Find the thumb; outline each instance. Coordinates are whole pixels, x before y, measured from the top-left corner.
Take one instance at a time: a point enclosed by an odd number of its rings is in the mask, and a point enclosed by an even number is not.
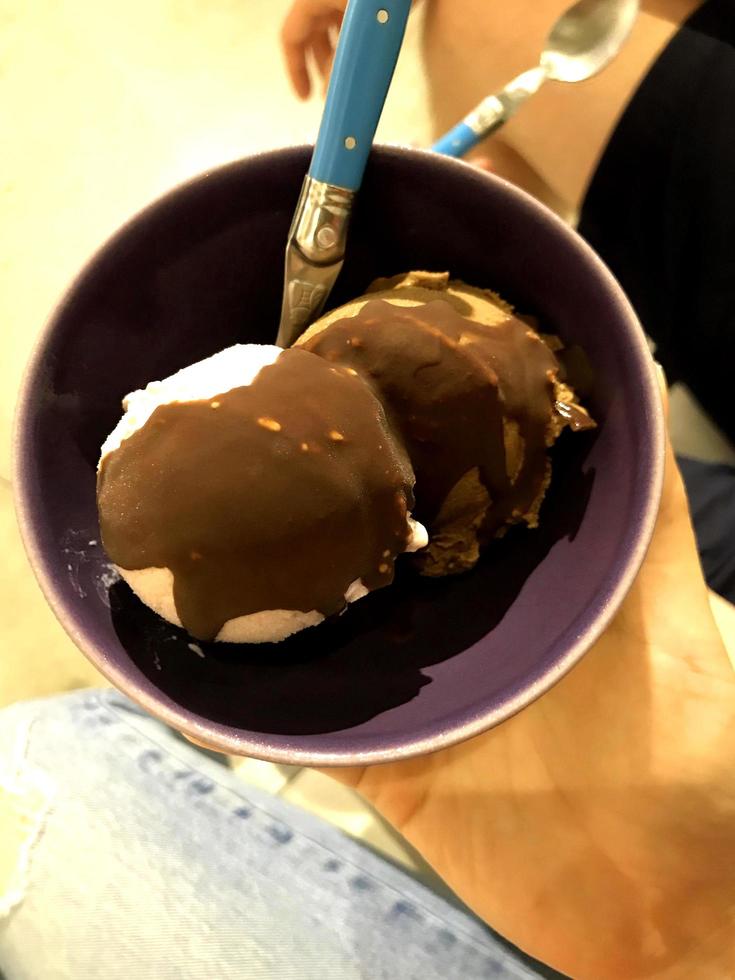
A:
[[[666,438],[662,497],[654,531],[647,553],[632,591],[636,602],[625,602],[620,614],[637,621],[645,614],[646,623],[639,622],[639,629],[646,633],[651,624],[677,621],[681,640],[691,631],[691,640],[687,659],[696,669],[732,678],[732,668],[712,614],[707,586],[701,566],[685,488],[667,430]],[[665,420],[668,424],[668,400],[664,373],[659,367]],[[705,636],[711,636],[712,644],[702,641]],[[706,628],[711,625],[711,635]]]
[[[666,432],[663,487],[660,505],[654,532],[647,555],[639,576],[639,584],[654,578],[660,591],[662,570],[669,573],[667,577],[680,579],[682,575],[687,582],[706,591],[702,575],[684,486],[668,433],[669,405],[667,382],[663,368],[657,362],[657,368]]]

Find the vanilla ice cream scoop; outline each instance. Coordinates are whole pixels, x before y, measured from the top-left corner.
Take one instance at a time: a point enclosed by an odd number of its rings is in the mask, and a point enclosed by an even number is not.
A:
[[[278,641],[343,610],[346,604],[392,581],[395,557],[427,545],[426,530],[411,518],[414,476],[408,457],[388,424],[382,406],[369,386],[348,367],[334,366],[308,351],[257,345],[236,345],[125,398],[125,415],[104,443],[98,473],[98,505],[103,544],[125,580],[149,607],[198,638],[240,642]]]

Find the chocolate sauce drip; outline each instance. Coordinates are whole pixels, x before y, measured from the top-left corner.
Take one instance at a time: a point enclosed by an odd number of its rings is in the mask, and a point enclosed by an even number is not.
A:
[[[113,562],[128,570],[163,566],[173,571],[175,604],[181,622],[192,635],[204,639],[214,638],[227,620],[270,609],[317,610],[326,616],[341,611],[348,586],[359,578],[371,590],[392,582],[394,557],[405,550],[409,534],[406,516],[413,503],[413,474],[407,458],[389,430],[382,407],[370,387],[346,367],[335,366],[302,349],[283,351],[274,364],[261,369],[253,383],[205,400],[160,406],[146,423],[103,461],[98,481],[98,503],[103,542]]]
[[[348,365],[371,381],[405,444],[416,475],[416,516],[431,529],[447,495],[463,475],[476,468],[491,500],[485,518],[484,537],[492,536],[503,523],[526,516],[543,491],[547,477],[547,435],[554,405],[554,378],[559,364],[550,349],[528,325],[512,315],[498,325],[486,326],[461,315],[444,299],[406,308],[383,300],[371,300],[355,316],[336,321],[304,343],[306,348],[333,363]]]

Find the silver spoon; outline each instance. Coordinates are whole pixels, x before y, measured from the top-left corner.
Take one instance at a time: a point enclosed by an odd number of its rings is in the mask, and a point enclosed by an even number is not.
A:
[[[603,69],[614,59],[629,36],[639,10],[639,0],[579,0],[554,23],[537,66],[519,75],[500,91],[485,98],[459,123],[439,139],[432,147],[435,152],[460,158],[505,123],[531,95],[535,94],[546,80],[574,83],[588,79]]]

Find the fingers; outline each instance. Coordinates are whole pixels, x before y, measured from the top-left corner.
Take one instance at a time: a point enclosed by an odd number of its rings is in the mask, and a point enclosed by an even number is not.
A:
[[[312,31],[315,15],[314,4],[295,0],[288,12],[281,27],[281,45],[289,78],[298,98],[307,99],[311,90],[311,85],[306,60],[308,42]]]
[[[311,37],[311,52],[318,72],[323,84],[326,85],[331,69],[333,54],[332,44],[328,28],[325,26],[322,30],[315,32]]]
[[[296,94],[300,99],[305,100],[310,96],[311,86],[306,64],[306,51],[302,46],[289,44],[284,42],[282,46],[287,72],[292,86]]]
[[[317,72],[325,83],[330,73],[335,43],[335,32],[341,24],[345,4],[335,0],[295,0],[288,12],[281,28],[281,44],[288,75],[296,94],[302,99],[308,98],[312,90],[308,59],[312,56]]]
[[[326,72],[322,73],[322,78],[324,95],[326,92],[334,60],[335,54],[344,16],[342,11],[335,11],[325,20],[325,28],[330,50],[328,63],[326,67]]]

